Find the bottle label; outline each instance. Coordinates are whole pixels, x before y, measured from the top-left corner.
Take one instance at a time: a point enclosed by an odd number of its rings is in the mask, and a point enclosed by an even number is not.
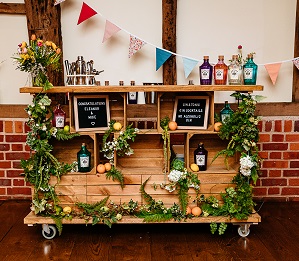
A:
[[[201,79],[208,80],[209,79],[209,75],[210,71],[209,69],[201,69]]]
[[[64,117],[62,116],[57,116],[55,117],[56,127],[60,128],[63,127],[64,127]]]
[[[218,80],[223,80],[224,73],[224,69],[216,69],[215,72],[215,79]]]
[[[80,167],[83,168],[88,168],[89,166],[89,157],[87,156],[81,156],[80,159]]]
[[[234,80],[238,80],[238,78],[239,80],[240,70],[236,68],[233,68],[229,70],[229,73],[230,79]]]
[[[205,157],[207,156],[203,155],[196,155],[196,164],[199,166],[205,166]]]
[[[135,100],[133,101],[137,100],[137,92],[129,92],[129,100]]]
[[[224,124],[228,119],[229,121],[230,115],[230,114],[221,114],[221,120]]]
[[[246,79],[251,80],[253,77],[253,68],[244,68],[244,79]]]

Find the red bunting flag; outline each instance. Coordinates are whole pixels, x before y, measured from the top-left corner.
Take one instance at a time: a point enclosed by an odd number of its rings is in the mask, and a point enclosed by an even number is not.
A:
[[[98,13],[86,4],[83,2],[80,14],[77,25],[78,25],[84,21],[97,14]]]
[[[277,79],[278,73],[280,69],[281,65],[281,63],[276,63],[272,64],[266,64],[264,65],[270,77],[273,84],[274,86],[275,84]]]

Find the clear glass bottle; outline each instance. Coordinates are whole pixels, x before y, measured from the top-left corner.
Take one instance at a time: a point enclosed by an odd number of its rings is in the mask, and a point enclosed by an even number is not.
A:
[[[224,62],[224,57],[223,55],[219,55],[218,58],[218,62],[214,67],[214,81],[215,85],[226,85],[227,81],[227,75],[228,67]]]
[[[199,67],[200,80],[200,84],[203,85],[211,85],[212,83],[213,67],[209,62],[209,56],[204,56],[204,60],[203,64]]]
[[[138,94],[138,92],[128,92],[128,103],[131,104],[137,104]],[[135,86],[135,81],[131,81],[131,86]]]
[[[79,172],[89,172],[91,168],[91,153],[87,150],[86,145],[85,143],[82,143],[81,148],[81,150],[77,153],[78,169]]]
[[[60,104],[58,104],[54,110],[53,112],[53,116],[52,123],[53,127],[60,128],[64,128],[65,124],[66,117],[66,113],[64,112],[60,106]]]
[[[208,151],[204,148],[204,144],[199,142],[198,147],[194,152],[194,160],[195,164],[197,164],[199,168],[199,171],[203,171],[207,170],[207,165]]]
[[[233,55],[232,58],[232,60],[228,67],[228,81],[229,85],[242,85],[242,80],[243,82],[242,75],[242,66],[238,61],[238,55]]]
[[[233,113],[233,110],[231,109],[229,104],[228,101],[225,101],[225,103],[224,107],[220,112],[220,118],[222,123],[224,123],[230,118]]]
[[[244,85],[256,85],[257,73],[258,66],[254,63],[253,59],[253,55],[252,54],[248,54],[247,60],[246,64],[245,64],[243,69]]]

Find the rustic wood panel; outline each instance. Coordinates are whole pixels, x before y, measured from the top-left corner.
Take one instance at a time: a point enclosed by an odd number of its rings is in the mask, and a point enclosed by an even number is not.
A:
[[[164,49],[172,52],[176,54],[176,27],[177,5],[177,0],[162,0],[162,12],[163,16],[162,23],[162,45]],[[172,55],[163,65],[163,84],[176,84],[177,82],[176,60],[176,56]]]
[[[69,195],[73,196],[82,195],[86,195],[86,185],[70,186],[72,185],[57,185],[55,188],[56,193],[59,195]]]
[[[119,196],[128,195],[140,195],[140,185],[126,185],[123,190],[119,185],[120,184],[117,184],[113,185],[105,185],[91,186],[87,186],[87,195],[121,195]]]
[[[0,3],[0,14],[26,14],[25,4],[21,3]]]
[[[299,1],[297,0],[296,11],[295,31],[294,38],[295,36],[294,49],[294,57],[299,57]],[[293,76],[293,81],[292,100],[294,102],[299,102],[299,71],[294,65]]]
[[[61,10],[60,5],[54,6],[53,1],[25,0],[25,5],[27,20],[28,34],[30,39],[32,34],[36,34],[37,37],[46,40],[50,40],[54,42],[58,46],[63,49],[62,37],[61,22]],[[60,63],[62,70],[60,73],[49,71],[48,74],[50,82],[54,85],[64,85],[63,62],[63,55],[61,55]]]
[[[106,174],[92,175],[94,174],[90,174],[86,175],[86,181],[88,186],[97,185],[109,185],[107,184],[113,185],[118,184],[118,182],[111,179],[107,179],[105,175]],[[125,175],[124,178],[124,184],[130,185],[135,184],[141,184],[141,175]]]

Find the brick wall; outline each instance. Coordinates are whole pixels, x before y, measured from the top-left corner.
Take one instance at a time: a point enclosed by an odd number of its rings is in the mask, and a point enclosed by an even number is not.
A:
[[[262,168],[262,174],[254,190],[256,199],[264,200],[299,201],[299,117],[277,117],[264,117],[260,124],[260,154],[263,159]],[[0,119],[0,199],[11,199],[30,198],[31,193],[29,185],[24,183],[24,179],[21,175],[23,171],[20,166],[20,160],[28,158],[30,153],[28,147],[25,145],[27,128],[25,123],[26,119],[6,118],[8,119]]]
[[[24,177],[20,175],[22,175],[23,171],[20,165],[20,160],[29,158],[30,153],[29,148],[25,145],[26,137],[26,132],[29,130],[25,123],[26,119],[15,119],[9,118],[7,119],[1,119],[0,122],[0,199],[12,199],[31,198],[31,190],[29,185],[24,182]]]
[[[275,116],[271,117],[264,117],[260,123],[260,140],[259,144],[260,148],[260,155],[263,159],[261,176],[254,191],[255,197],[264,200],[298,201],[299,201],[299,117],[282,117]]]

